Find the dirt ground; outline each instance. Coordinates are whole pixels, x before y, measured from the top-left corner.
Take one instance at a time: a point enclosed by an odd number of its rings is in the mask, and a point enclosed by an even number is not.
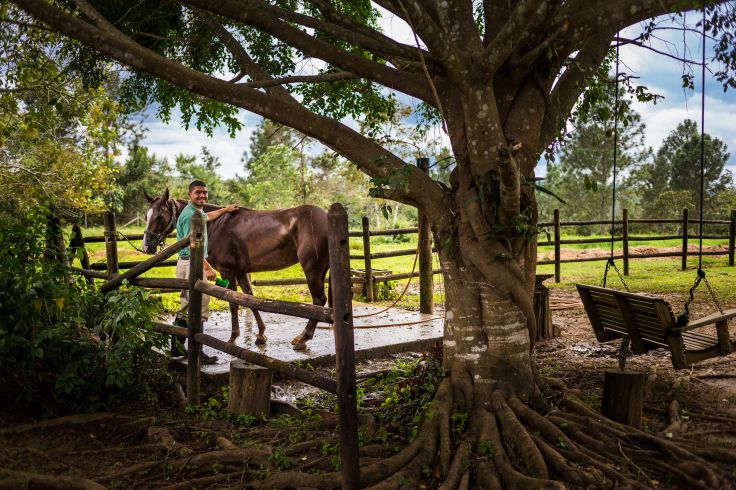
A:
[[[335,414],[314,409],[294,427],[265,424],[242,429],[225,420],[204,420],[182,412],[172,391],[171,404],[152,410],[140,405],[124,407],[112,413],[85,414],[39,422],[25,419],[21,414],[0,414],[0,488],[23,488],[27,480],[41,488],[238,488],[258,475],[291,467],[304,471],[333,471],[337,457]],[[665,350],[657,350],[646,355],[630,357],[626,367],[647,372],[643,424],[646,431],[695,445],[707,441],[729,449],[736,446],[736,355],[705,361],[687,370],[675,371]],[[618,343],[600,344],[596,340],[576,294],[570,290],[551,290],[552,306],[566,306],[553,311],[553,322],[560,328],[560,336],[537,344],[534,353],[542,373],[563,379],[568,387],[581,390],[585,402],[599,409],[604,370],[617,367]],[[386,445],[363,447],[362,462],[373,461],[385,456]],[[386,369],[395,357],[361,363],[358,372]],[[291,412],[292,406],[274,403],[271,411]],[[706,313],[706,306],[696,304],[693,308],[695,318]],[[364,417],[360,427],[371,431],[371,421]],[[652,487],[667,488],[666,484],[651,481]],[[284,392],[284,386],[276,386],[274,393]],[[209,385],[211,393],[218,389]]]

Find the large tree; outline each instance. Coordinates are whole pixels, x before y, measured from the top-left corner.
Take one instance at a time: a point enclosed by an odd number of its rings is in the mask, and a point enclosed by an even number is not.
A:
[[[50,3],[44,0],[13,0],[43,24],[74,39],[92,49],[131,68],[137,74],[128,79],[128,100],[158,102],[163,113],[179,103],[187,125],[192,118],[203,128],[221,122],[239,128],[235,108],[244,108],[321,141],[373,178],[382,196],[422,208],[431,223],[444,275],[447,303],[442,357],[449,376],[442,382],[413,443],[396,455],[363,471],[362,483],[396,487],[417,480],[428,467],[453,487],[470,469],[467,461],[473,458],[472,474],[481,487],[554,487],[564,481],[582,486],[609,483],[626,486],[642,476],[632,459],[644,464],[649,478],[665,479],[675,471],[680,481],[707,480],[712,487],[728,484],[710,462],[671,443],[618,425],[606,424],[575,396],[554,397],[559,385],[538,375],[530,351],[536,334],[532,299],[535,271],[536,205],[532,180],[539,155],[555,140],[578,99],[615,42],[644,44],[652,35],[625,40],[617,30],[663,14],[698,6],[699,2],[676,0],[486,1],[378,0],[374,3],[407,23],[413,31],[415,43],[405,44],[388,37],[378,27],[379,14],[369,1],[305,0],[142,1],[131,6],[127,2],[76,0]],[[448,134],[456,164],[448,186],[439,184],[385,147],[340,121],[353,117],[381,121],[392,115],[394,98],[386,90],[415,98],[422,113],[437,120]],[[724,84],[732,83],[733,4],[710,9],[710,33],[723,40]],[[260,485],[322,487],[339,486],[339,475],[276,474]],[[450,419],[452,412],[470,413],[469,434],[453,441]],[[552,399],[564,410],[550,412]],[[84,59],[100,62],[88,53]]]

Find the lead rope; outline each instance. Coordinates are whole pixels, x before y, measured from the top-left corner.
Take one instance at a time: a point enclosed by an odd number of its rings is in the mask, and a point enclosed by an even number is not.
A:
[[[397,299],[393,303],[387,307],[381,310],[371,313],[364,314],[360,315],[354,315],[353,318],[361,318],[373,316],[383,313],[394,307],[404,296],[407,291],[410,284],[413,278],[417,262],[419,250],[419,243],[418,243],[416,252],[414,258],[411,274],[404,288]],[[372,285],[366,284],[366,288],[368,287],[372,287]]]
[[[699,204],[700,208],[699,217],[699,257],[697,275],[696,279],[688,294],[688,298],[685,303],[683,312],[678,317],[674,326],[685,326],[689,321],[689,308],[694,299],[694,295],[695,291],[701,282],[704,282],[711,297],[719,312],[723,315],[723,309],[707,279],[705,271],[702,269],[703,245],[704,205],[704,137],[705,133],[704,129],[705,101],[705,68],[706,64],[705,55],[706,35],[705,31],[706,17],[706,6],[704,1],[703,7],[702,30],[701,82],[701,118],[700,127],[701,131],[700,138],[700,195]],[[687,233],[687,226],[684,232]]]

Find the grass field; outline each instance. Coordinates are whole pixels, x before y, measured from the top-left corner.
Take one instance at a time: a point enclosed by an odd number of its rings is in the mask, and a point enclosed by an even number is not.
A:
[[[681,259],[677,257],[658,259],[630,259],[630,275],[625,279],[632,291],[659,293],[676,293],[684,298],[695,279],[698,257],[689,257],[687,271],[680,271]],[[726,302],[736,302],[736,267],[728,267],[726,256],[703,256],[703,267],[707,272],[707,278],[719,298]],[[561,283],[554,283],[551,278],[544,283],[551,288],[571,288],[578,282],[596,284],[601,282],[606,262],[602,260],[593,262],[565,263],[561,265]],[[312,302],[306,286],[260,286],[254,291],[257,296],[291,301]],[[416,234],[397,236],[373,236],[371,243],[372,253],[416,248]],[[374,259],[371,266],[375,269],[386,269],[396,273],[412,271],[414,255],[406,256]],[[285,270],[252,274],[252,280],[304,277],[301,268],[298,264]],[[124,240],[118,240],[119,261],[141,261],[145,257]],[[418,283],[414,278],[408,294],[397,305],[409,309],[418,309],[419,297],[414,292]],[[105,256],[103,243],[87,243],[91,262],[105,262]],[[672,247],[681,247],[681,241],[677,240],[633,242],[629,246]],[[145,277],[175,277],[174,267],[159,267],[145,273]],[[583,250],[597,249],[610,250],[609,244],[589,244],[563,245],[564,249]],[[444,300],[441,276],[435,275],[435,304],[442,304]],[[174,311],[178,304],[178,294],[163,294],[165,308]],[[362,238],[350,238],[351,255],[363,254]],[[404,288],[406,280],[391,283],[395,298]],[[83,231],[84,236],[102,236],[103,228],[90,228]],[[120,229],[123,234],[140,234],[144,231],[140,226]],[[727,240],[704,240],[704,246],[727,246]],[[540,265],[537,273],[554,274],[554,265]],[[612,270],[609,274],[609,283],[614,287],[620,287],[618,276]],[[213,300],[212,309],[228,309],[225,301]],[[353,259],[350,264],[354,268],[364,268],[364,261]],[[576,235],[563,235],[563,239],[584,238]],[[705,299],[707,292],[703,286],[698,295]],[[439,268],[439,263],[435,253],[433,269]],[[552,247],[540,247],[540,253],[550,251]],[[616,242],[616,250],[621,251],[621,243]],[[140,247],[140,241],[133,241],[135,247]],[[390,300],[377,302],[391,304]],[[618,266],[621,270],[623,266],[619,260]],[[691,244],[698,243],[691,239]]]

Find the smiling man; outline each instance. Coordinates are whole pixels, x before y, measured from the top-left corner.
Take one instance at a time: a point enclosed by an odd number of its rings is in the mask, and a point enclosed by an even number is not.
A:
[[[200,180],[193,180],[189,185],[188,195],[190,200],[179,216],[176,224],[177,240],[180,240],[190,234],[190,228],[191,218],[195,212],[203,212],[203,206],[208,202],[208,191],[205,183]],[[187,279],[189,275],[189,261],[190,255],[189,248],[187,247],[179,251],[175,277]],[[180,295],[180,308],[176,316],[174,324],[187,327],[188,290],[184,289]],[[204,277],[209,281],[215,281],[216,273],[206,259],[208,255],[208,239],[205,227],[204,242]],[[225,207],[211,211],[205,215],[207,221],[217,218],[226,213],[238,210],[238,205],[231,204]],[[209,308],[210,296],[202,294],[202,322],[207,321],[210,312]],[[172,355],[184,355],[183,344],[177,339],[172,339]],[[217,357],[202,353],[200,359],[203,364],[209,364],[217,361]]]

